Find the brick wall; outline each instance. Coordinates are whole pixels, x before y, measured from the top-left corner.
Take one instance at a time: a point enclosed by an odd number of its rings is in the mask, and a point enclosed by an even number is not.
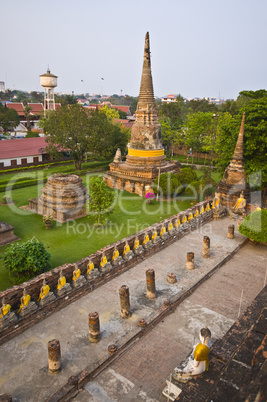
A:
[[[179,231],[170,236],[165,240],[153,245],[152,248],[143,250],[142,254],[136,255],[129,261],[123,261],[121,265],[114,267],[108,273],[101,273],[95,278],[87,281],[81,288],[77,289],[73,288],[69,294],[67,300],[64,296],[58,297],[49,304],[43,307],[39,306],[37,302],[44,278],[52,291],[56,295],[56,290],[60,272],[62,271],[68,283],[72,283],[72,276],[75,264],[65,264],[24,283],[10,288],[0,292],[0,299],[5,298],[5,303],[11,304],[11,311],[16,312],[19,308],[24,287],[31,296],[31,300],[37,303],[38,307],[37,311],[22,318],[18,316],[18,321],[10,326],[0,329],[0,344],[22,332],[51,314],[58,309],[62,308],[108,281],[126,271],[138,263],[178,240],[191,231],[212,220],[213,216],[212,209],[195,218],[187,223],[186,227],[180,226]],[[167,229],[169,220],[173,222],[177,218],[181,219],[186,215],[194,214],[198,208],[199,212],[203,205],[205,209],[208,203],[211,205],[211,201],[206,200],[197,204],[190,208],[180,213],[153,225],[135,234],[109,245],[94,253],[76,262],[81,271],[82,276],[86,274],[89,258],[94,263],[95,268],[99,268],[101,257],[104,251],[109,262],[111,261],[115,245],[119,251],[121,256],[127,240],[132,250],[134,243],[136,235],[142,245],[145,232],[148,232],[150,239],[152,234],[157,228],[158,236],[163,223]]]

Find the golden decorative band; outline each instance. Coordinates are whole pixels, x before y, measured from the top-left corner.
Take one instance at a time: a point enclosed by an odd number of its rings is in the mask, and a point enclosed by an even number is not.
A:
[[[128,155],[136,157],[155,157],[164,155],[164,149],[154,150],[140,150],[128,148]]]

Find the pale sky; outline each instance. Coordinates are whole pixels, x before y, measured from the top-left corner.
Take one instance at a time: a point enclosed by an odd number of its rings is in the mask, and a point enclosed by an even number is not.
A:
[[[51,72],[59,77],[56,92],[77,93],[126,94],[138,97],[141,76],[145,34],[149,30],[152,62],[152,71],[155,96],[161,96],[172,93],[181,94],[185,97],[207,97],[236,98],[241,90],[266,89],[267,63],[267,0],[93,0],[0,0],[1,41],[0,52],[0,81],[5,81],[6,88],[30,91],[41,91],[39,75],[45,73],[49,64]]]

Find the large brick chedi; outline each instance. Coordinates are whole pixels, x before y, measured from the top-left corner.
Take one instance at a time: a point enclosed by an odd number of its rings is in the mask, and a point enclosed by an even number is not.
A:
[[[245,171],[244,166],[244,157],[243,153],[244,141],[244,132],[245,114],[244,112],[242,119],[240,130],[237,141],[234,153],[227,168],[225,170],[223,178],[218,184],[216,191],[221,193],[221,201],[222,205],[229,207],[233,206],[240,195],[241,191],[243,191],[244,197],[248,203],[250,200],[250,190]]]
[[[166,158],[164,154],[164,149],[161,142],[161,126],[158,121],[157,111],[155,105],[151,68],[149,35],[148,31],[145,38],[145,43],[142,76],[138,103],[136,113],[136,119],[132,129],[130,145],[128,149],[128,154],[126,158],[126,162],[122,162],[120,157],[115,157],[114,162],[110,164],[110,171],[105,174],[104,179],[107,184],[113,188],[123,189],[130,192],[145,195],[145,186],[153,186],[155,178],[157,177],[160,169],[161,173],[168,172],[179,172],[180,162],[166,162]]]

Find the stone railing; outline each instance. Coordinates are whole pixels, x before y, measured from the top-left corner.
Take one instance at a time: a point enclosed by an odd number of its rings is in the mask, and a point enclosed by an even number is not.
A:
[[[91,291],[155,253],[181,238],[191,231],[212,220],[213,216],[210,200],[198,203],[190,208],[130,236],[105,247],[98,251],[74,263],[62,265],[38,276],[31,280],[0,292],[0,300],[11,306],[10,311],[0,319],[0,344],[28,328],[49,315]],[[23,312],[18,313],[24,288],[31,299],[35,308],[24,307]],[[51,297],[45,297],[38,302],[44,279],[49,287]],[[64,291],[57,289],[60,275],[65,277],[67,285]],[[73,275],[75,267],[81,271],[80,279],[73,281]],[[116,249],[120,256],[117,264],[112,258]],[[123,255],[127,243],[131,250]],[[149,242],[143,245],[145,236],[149,236]],[[157,231],[158,238],[152,240],[152,236]],[[107,264],[103,265],[103,256],[106,256]],[[140,246],[138,250],[134,249],[137,241]],[[93,264],[94,268],[90,270],[89,263]],[[165,233],[159,234],[165,226]],[[12,316],[12,320],[7,318]]]

